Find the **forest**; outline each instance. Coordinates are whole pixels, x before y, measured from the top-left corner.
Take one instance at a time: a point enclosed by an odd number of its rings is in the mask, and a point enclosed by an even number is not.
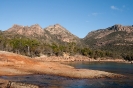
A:
[[[54,42],[49,44],[38,40],[36,39],[27,38],[21,37],[15,37],[11,38],[2,36],[0,36],[0,50],[5,51],[7,51],[15,53],[24,55],[32,57],[39,56],[42,54],[50,56],[62,56],[63,54],[63,52],[69,53],[72,57],[73,56],[77,54],[83,55],[86,56],[93,58],[95,58],[95,59],[99,57],[113,57],[113,54],[111,52],[107,52],[100,50],[93,50],[88,47],[80,47],[75,43],[74,42],[61,44],[55,43]]]
[[[69,53],[70,56],[79,55],[81,55],[96,59],[99,58],[111,58],[113,59],[118,58],[128,60],[130,61],[133,60],[132,46],[125,46],[127,47],[119,46],[115,46],[112,44],[111,46],[110,44],[105,46],[104,47],[95,49],[87,46],[78,46],[80,45],[73,42],[67,43],[68,42],[62,43],[53,42],[51,43],[47,43],[44,41],[39,40],[41,39],[35,38],[31,38],[20,36],[6,36],[1,34],[0,37],[0,50],[5,51],[11,52],[27,56],[32,57],[41,56],[39,55],[56,56],[62,56],[64,52],[65,53]],[[127,53],[124,53],[125,52]]]

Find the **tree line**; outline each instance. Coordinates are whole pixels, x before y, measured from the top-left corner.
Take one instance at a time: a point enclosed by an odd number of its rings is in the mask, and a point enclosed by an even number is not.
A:
[[[41,54],[49,56],[62,56],[64,52],[67,53],[69,53],[71,56],[78,55],[76,54],[81,55],[96,59],[99,58],[123,58],[127,60],[133,60],[133,54],[120,54],[119,52],[119,54],[115,52],[104,49],[105,50],[99,49],[92,49],[88,47],[80,47],[75,43],[74,42],[61,44],[55,43],[49,43],[49,44],[42,41],[40,41],[36,39],[21,37],[11,37],[13,38],[8,37],[0,36],[0,50],[5,51],[7,51],[15,53],[24,55],[32,57],[38,56],[42,55]]]

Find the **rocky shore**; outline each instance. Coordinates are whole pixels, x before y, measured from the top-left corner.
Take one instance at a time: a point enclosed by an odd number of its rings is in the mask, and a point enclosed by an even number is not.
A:
[[[8,81],[9,80],[0,79],[0,88],[39,88],[39,86],[34,85],[30,84],[20,83]]]
[[[123,59],[116,59],[108,58],[110,59],[104,58],[99,58],[95,59],[84,56],[81,55],[71,56],[66,57],[62,56],[51,56],[49,57],[44,55],[42,56],[33,58],[37,60],[47,62],[45,61],[50,62],[67,62],[80,61],[100,61],[113,62],[128,62]]]
[[[1,51],[0,52],[0,74],[1,76],[6,75],[19,75],[36,74],[45,74],[61,76],[75,78],[109,78],[124,77],[123,75],[111,73],[109,72],[94,70],[86,69],[75,69],[74,67],[62,64],[59,62],[48,62],[40,61],[35,59],[20,55],[12,53]],[[53,56],[52,59],[55,59]]]
[[[26,75],[39,74],[59,76],[67,77],[72,78],[106,78],[121,78],[126,76],[119,74],[118,74],[102,71],[86,69],[77,69],[71,66],[62,64],[61,65],[60,61],[94,61],[89,58],[85,57],[79,57],[73,58],[75,57],[71,57],[68,59],[63,59],[59,57],[53,57],[41,58],[43,57],[37,58],[31,58],[24,56],[12,53],[1,51],[0,52],[0,76],[5,76]],[[38,86],[29,84],[20,83],[12,82],[5,80],[0,79],[0,88],[38,88]],[[53,62],[53,61],[57,61],[58,62]],[[9,86],[11,87],[8,87]]]

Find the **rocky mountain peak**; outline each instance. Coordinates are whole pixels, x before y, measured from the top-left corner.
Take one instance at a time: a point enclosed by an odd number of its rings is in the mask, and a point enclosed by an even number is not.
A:
[[[132,42],[133,40],[133,26],[124,26],[119,24],[115,24],[117,25],[114,25],[105,29],[94,31],[88,34],[84,39],[84,40],[88,45],[92,46],[96,47],[94,46],[99,46],[99,47],[103,46],[107,44],[113,44],[114,42],[114,45],[122,45],[126,43],[124,42]]]
[[[30,26],[23,26],[15,24],[15,25],[12,26],[12,27],[5,31],[5,33],[15,35],[17,34],[22,35],[28,37],[33,37],[37,38],[39,37],[45,41],[52,42],[60,42],[58,41],[63,42],[80,42],[80,39],[76,36],[71,33],[66,29],[59,24],[52,25],[47,27],[43,29],[41,28],[39,24],[35,24]]]
[[[133,26],[123,26],[119,24],[117,24],[113,26],[106,29],[117,31],[120,31],[133,32]]]
[[[11,27],[24,27],[21,25],[15,24]]]
[[[41,35],[45,32],[44,31],[40,26],[39,24],[35,24],[35,25],[30,26],[31,31],[39,35]]]
[[[56,35],[57,39],[61,40],[65,42],[75,42],[77,38],[78,40],[78,37],[77,37],[71,33],[66,29],[60,25],[59,24],[55,24],[55,25],[50,26],[44,29],[47,31],[51,34],[54,35]]]
[[[42,29],[39,24],[34,24],[36,25],[32,25],[29,27],[34,28]]]
[[[56,25],[52,25],[44,29],[50,32],[52,34],[57,34],[65,32],[66,34],[66,32],[69,33],[71,33],[59,24],[54,24]]]
[[[8,28],[8,32],[16,31],[23,28],[23,26],[15,24],[9,29]]]
[[[54,27],[56,29],[60,29],[66,31],[68,31],[66,29],[59,24],[55,24]]]
[[[30,26],[23,26],[15,24],[16,25],[14,25],[6,31],[9,32],[22,35],[29,36],[42,35],[43,35],[44,32],[42,28],[37,24],[33,25],[29,27]]]

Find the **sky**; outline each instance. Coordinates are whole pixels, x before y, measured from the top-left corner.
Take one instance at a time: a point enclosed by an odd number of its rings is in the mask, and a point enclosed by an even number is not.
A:
[[[38,24],[43,28],[47,27],[51,25],[58,24],[62,25],[62,26],[75,35],[81,38],[83,38],[90,32],[99,29],[103,29],[112,26],[116,24],[120,24],[126,26],[133,25],[133,0],[0,0],[0,30],[4,31],[10,28],[15,24],[21,25],[24,26],[30,26],[36,24]]]

